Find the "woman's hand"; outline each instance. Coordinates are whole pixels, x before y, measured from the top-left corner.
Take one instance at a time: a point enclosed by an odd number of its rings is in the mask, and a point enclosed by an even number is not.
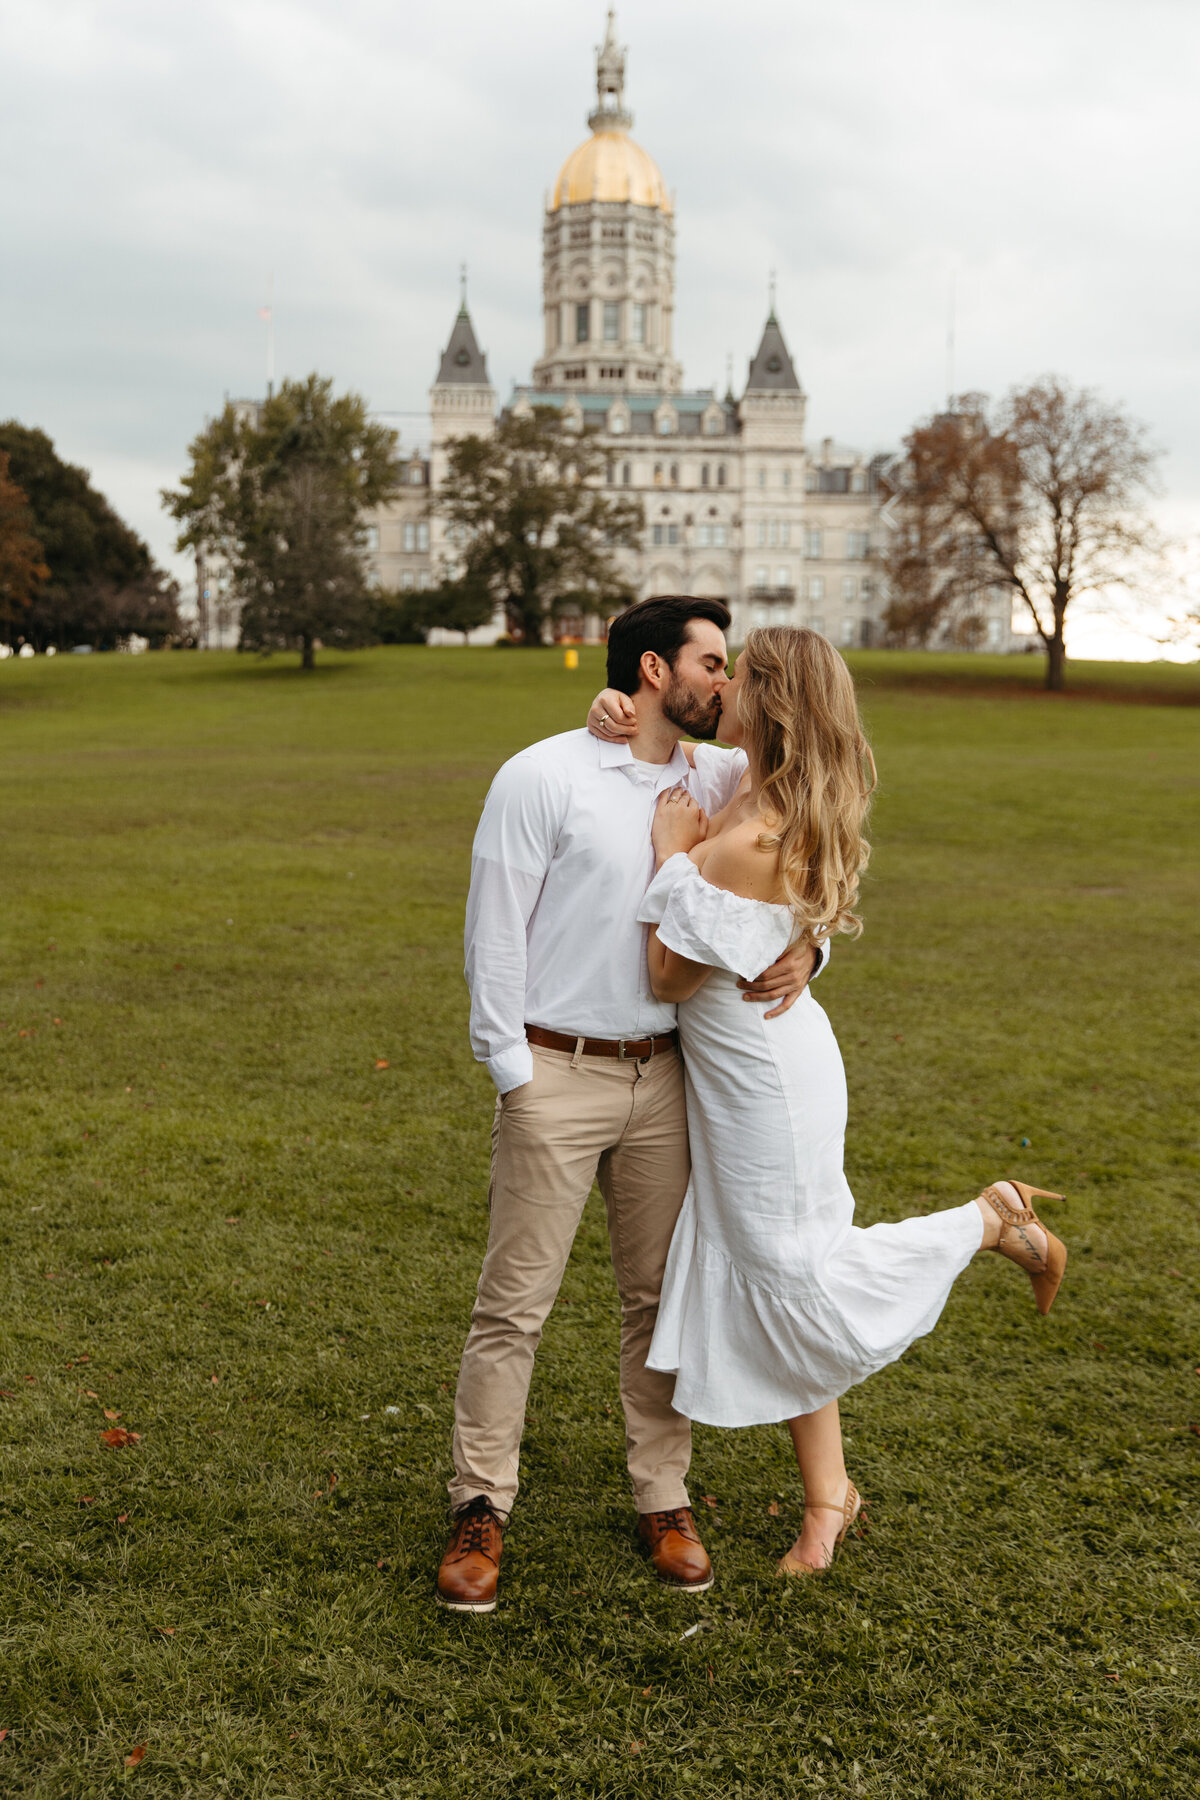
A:
[[[614,688],[605,688],[593,701],[587,717],[587,727],[590,733],[603,741],[614,742],[628,741],[637,734],[636,712],[629,696]]]
[[[659,797],[652,826],[652,841],[656,857],[656,867],[660,868],[673,854],[689,851],[707,836],[708,818],[684,787],[676,787],[666,791]]]

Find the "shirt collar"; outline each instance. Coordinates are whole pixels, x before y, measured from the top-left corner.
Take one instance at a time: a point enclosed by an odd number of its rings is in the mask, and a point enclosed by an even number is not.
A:
[[[630,767],[635,760],[627,742],[609,742],[598,738],[599,762],[601,768]],[[662,766],[661,785],[673,785],[686,780],[691,768],[681,745],[677,740],[671,758]]]

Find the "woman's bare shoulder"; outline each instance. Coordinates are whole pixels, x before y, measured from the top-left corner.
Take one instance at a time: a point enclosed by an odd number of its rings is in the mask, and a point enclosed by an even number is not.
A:
[[[777,848],[763,846],[764,827],[760,819],[751,819],[721,832],[707,843],[702,868],[704,879],[717,886],[744,897],[773,902],[779,899],[779,857]]]

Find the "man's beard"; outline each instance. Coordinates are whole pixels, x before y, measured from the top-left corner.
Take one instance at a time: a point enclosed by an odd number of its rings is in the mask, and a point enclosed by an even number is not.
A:
[[[721,702],[717,695],[704,700],[691,688],[675,677],[674,672],[662,702],[662,711],[667,720],[693,737],[702,740],[711,740],[716,736],[721,714]]]

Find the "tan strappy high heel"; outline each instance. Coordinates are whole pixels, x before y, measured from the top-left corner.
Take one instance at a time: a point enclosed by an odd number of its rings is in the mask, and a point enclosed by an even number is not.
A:
[[[994,1248],[1019,1264],[1029,1275],[1039,1313],[1044,1315],[1049,1312],[1062,1281],[1067,1261],[1067,1252],[1063,1243],[1053,1235],[1038,1217],[1032,1206],[1033,1197],[1063,1200],[1063,1195],[1039,1189],[1009,1177],[1005,1179],[1018,1193],[1023,1203],[1023,1211],[1017,1212],[994,1185],[985,1188],[980,1197],[994,1210],[1001,1222],[1000,1236]],[[1046,1237],[1046,1251],[1044,1259],[1030,1242],[1023,1229],[1031,1224],[1038,1226]],[[1014,1254],[1010,1233],[1015,1233],[1025,1254]]]
[[[844,1502],[840,1504],[805,1501],[805,1510],[827,1510],[842,1514],[843,1522],[834,1543],[828,1562],[821,1568],[793,1559],[791,1550],[778,1562],[776,1570],[777,1575],[799,1578],[825,1573],[830,1568],[852,1525],[862,1509],[863,1501],[853,1482],[849,1482]]]

